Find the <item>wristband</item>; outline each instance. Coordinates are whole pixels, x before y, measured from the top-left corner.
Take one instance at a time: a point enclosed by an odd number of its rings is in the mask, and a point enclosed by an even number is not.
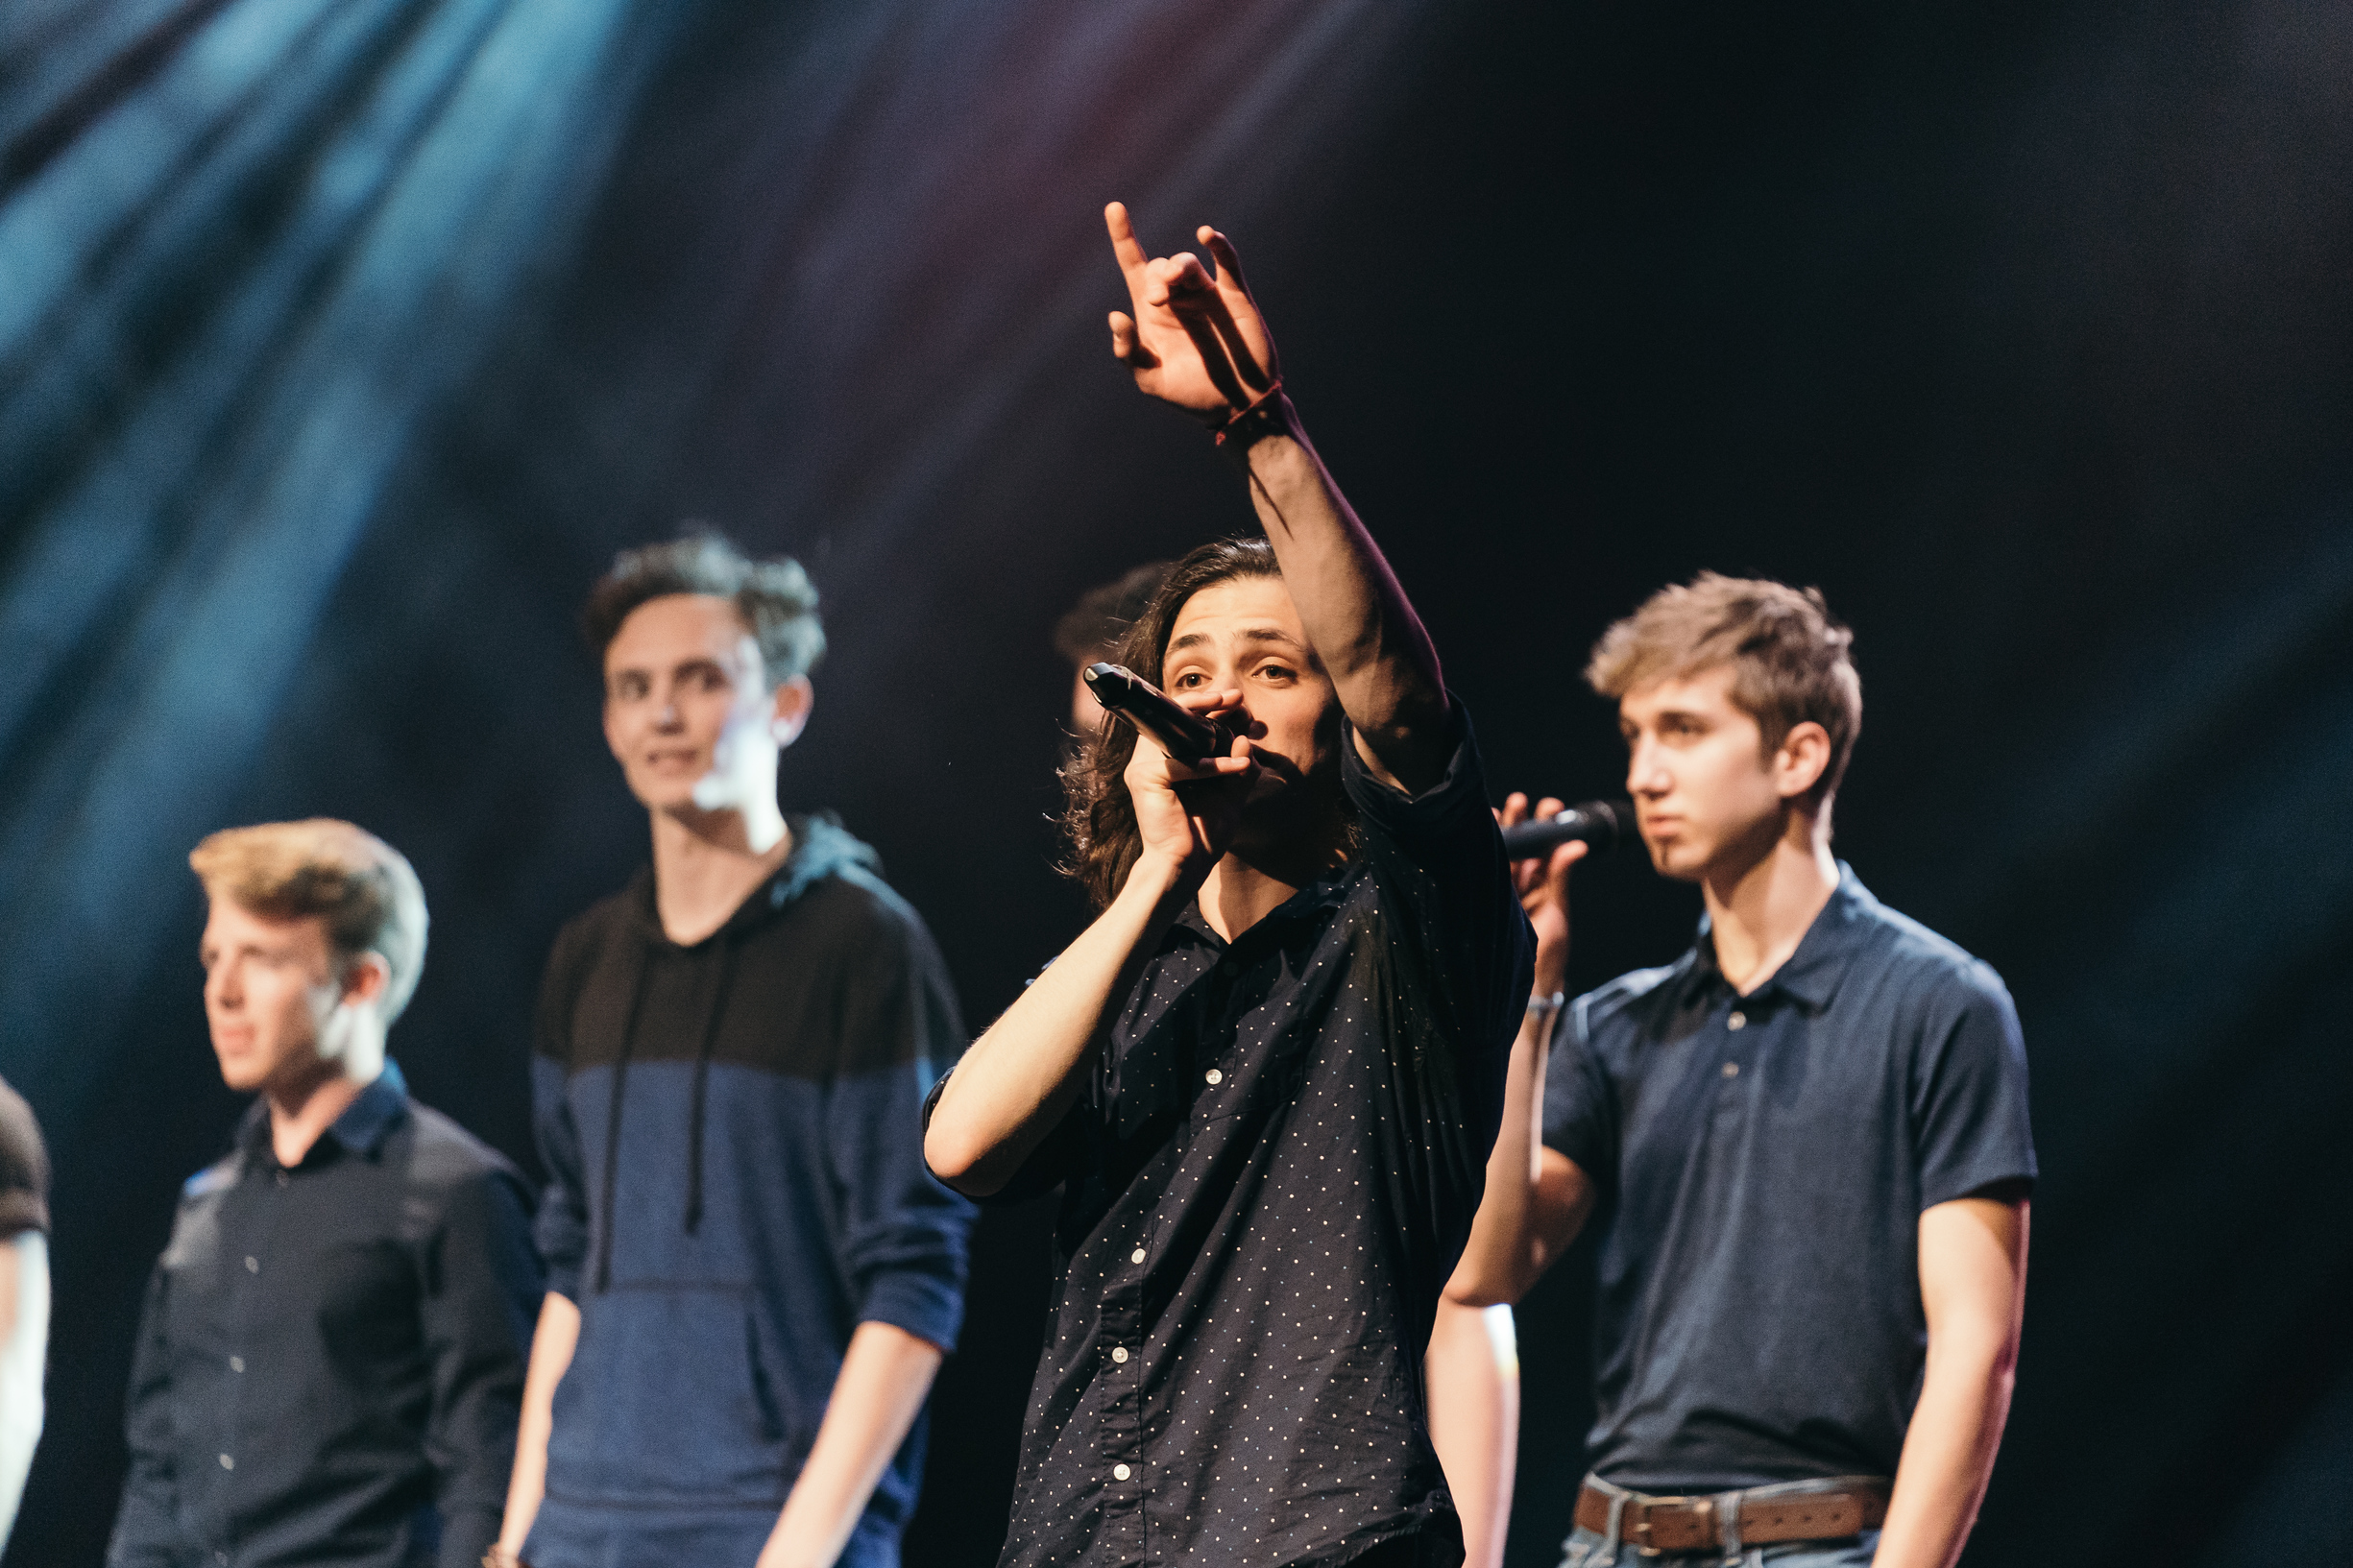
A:
[[[1565,992],[1555,991],[1546,996],[1532,996],[1526,1006],[1527,1015],[1548,1017],[1559,1012],[1564,1007],[1565,1001]]]
[[[1233,414],[1216,433],[1215,442],[1222,446],[1233,436],[1245,446],[1260,437],[1276,432],[1280,427],[1280,408],[1273,402],[1281,394],[1283,383],[1279,374],[1247,405]]]

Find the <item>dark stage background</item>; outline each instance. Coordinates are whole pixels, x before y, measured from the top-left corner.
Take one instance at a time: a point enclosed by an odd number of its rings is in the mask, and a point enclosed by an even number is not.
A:
[[[1065,685],[1047,628],[1088,584],[1249,520],[1240,488],[1197,432],[1135,397],[1106,355],[1102,312],[1122,302],[1098,210],[1124,197],[1157,251],[1213,220],[1239,237],[1311,427],[1423,610],[1503,786],[1602,793],[1622,765],[1610,715],[1573,678],[1593,635],[1655,586],[1707,567],[1818,584],[1856,628],[1870,717],[1839,814],[1839,847],[1878,893],[1996,964],[2026,1021],[2044,1168],[2019,1401],[1970,1562],[2184,1565],[2353,1561],[2352,1073],[2340,1009],[2353,967],[2353,12],[2335,0],[1814,6],[1115,0],[14,0],[0,20],[0,1067],[38,1109],[59,1171],[51,1417],[10,1564],[95,1564],[111,1516],[128,1337],[179,1180],[216,1153],[235,1114],[204,1043],[187,846],[216,825],[323,811],[359,819],[410,853],[433,900],[432,960],[395,1047],[420,1094],[528,1163],[524,1051],[536,972],[557,924],[640,862],[645,831],[602,749],[571,610],[613,549],[702,518],[811,565],[836,644],[784,786],[791,805],[836,805],[936,929],[976,1025],[998,1010],[1078,922],[1046,820]],[[943,1378],[913,1565],[990,1561],[1043,1298],[1041,1213],[995,1214],[980,1233],[967,1342]],[[1549,1564],[1577,1470],[1585,1314],[1574,1262],[1520,1311],[1528,1406],[1513,1563]],[[1579,979],[1666,957],[1687,941],[1693,898],[1622,863],[1581,881]]]

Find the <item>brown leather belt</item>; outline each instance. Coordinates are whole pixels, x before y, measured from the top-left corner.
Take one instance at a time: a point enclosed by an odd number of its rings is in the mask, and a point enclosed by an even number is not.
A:
[[[1820,1489],[1785,1492],[1777,1487],[1738,1494],[1737,1538],[1743,1546],[1851,1536],[1882,1524],[1887,1510],[1888,1484],[1869,1478],[1843,1478]],[[1619,1521],[1619,1537],[1623,1542],[1648,1554],[1686,1552],[1720,1547],[1726,1544],[1717,1496],[1657,1496],[1627,1492]],[[1613,1494],[1589,1484],[1582,1488],[1575,1512],[1575,1525],[1597,1533],[1607,1533]]]

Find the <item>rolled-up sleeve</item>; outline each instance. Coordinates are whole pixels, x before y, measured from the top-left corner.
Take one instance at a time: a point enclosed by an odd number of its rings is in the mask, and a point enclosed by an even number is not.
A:
[[[936,948],[910,911],[878,934],[845,1008],[842,1065],[827,1087],[828,1153],[839,1208],[839,1265],[857,1301],[857,1318],[891,1324],[947,1350],[953,1349],[961,1325],[968,1240],[974,1206],[933,1177],[923,1160],[922,1134],[927,1098],[940,1072],[966,1045],[958,1011]]]
[[[588,1242],[588,1203],[581,1146],[570,1104],[570,1022],[579,971],[575,930],[568,929],[558,940],[544,979],[537,1011],[531,1065],[535,1144],[547,1177],[533,1225],[546,1290],[576,1301]]]

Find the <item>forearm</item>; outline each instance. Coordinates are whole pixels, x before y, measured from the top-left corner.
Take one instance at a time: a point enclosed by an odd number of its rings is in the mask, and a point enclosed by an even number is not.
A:
[[[758,1568],[828,1568],[839,1556],[884,1472],[921,1410],[941,1360],[940,1348],[893,1325],[870,1320],[860,1325],[852,1337],[813,1447],[763,1553]]]
[[[1432,767],[1439,759],[1447,707],[1440,663],[1431,639],[1371,536],[1342,495],[1285,402],[1285,432],[1259,438],[1248,450],[1251,497],[1313,646],[1333,681],[1344,711],[1375,756],[1395,771],[1396,759]],[[1427,779],[1413,779],[1408,787],[1426,786]]]
[[[1519,1386],[1516,1340],[1509,1308],[1478,1308],[1442,1299],[1425,1362],[1429,1431],[1466,1535],[1466,1568],[1499,1568],[1507,1532],[1515,1479]]]
[[[554,1291],[546,1292],[534,1334],[518,1429],[515,1460],[497,1544],[504,1552],[520,1554],[545,1495],[548,1441],[552,1431],[552,1397],[576,1350],[580,1325],[580,1311],[572,1301]]]
[[[1904,1440],[1888,1514],[1875,1559],[1877,1568],[1948,1568],[1958,1558],[1981,1502],[2011,1401],[2014,1379],[2007,1344],[1981,1339],[1974,1344],[1949,1346],[1942,1356],[1932,1341],[1920,1397]]]
[[[1448,1300],[1468,1309],[1516,1302],[1540,1275],[1545,1259],[1535,1222],[1536,1189],[1540,1168],[1540,1122],[1551,1012],[1528,1012],[1514,1042],[1507,1071],[1502,1122],[1488,1163],[1484,1194],[1463,1254],[1444,1292]]]
[[[1198,887],[1198,880],[1159,857],[1141,858],[1113,903],[968,1049],[945,1084],[925,1133],[924,1156],[934,1176],[968,1195],[984,1196],[1001,1189],[1062,1117],[1082,1085],[1091,1050],[1157,940]]]

